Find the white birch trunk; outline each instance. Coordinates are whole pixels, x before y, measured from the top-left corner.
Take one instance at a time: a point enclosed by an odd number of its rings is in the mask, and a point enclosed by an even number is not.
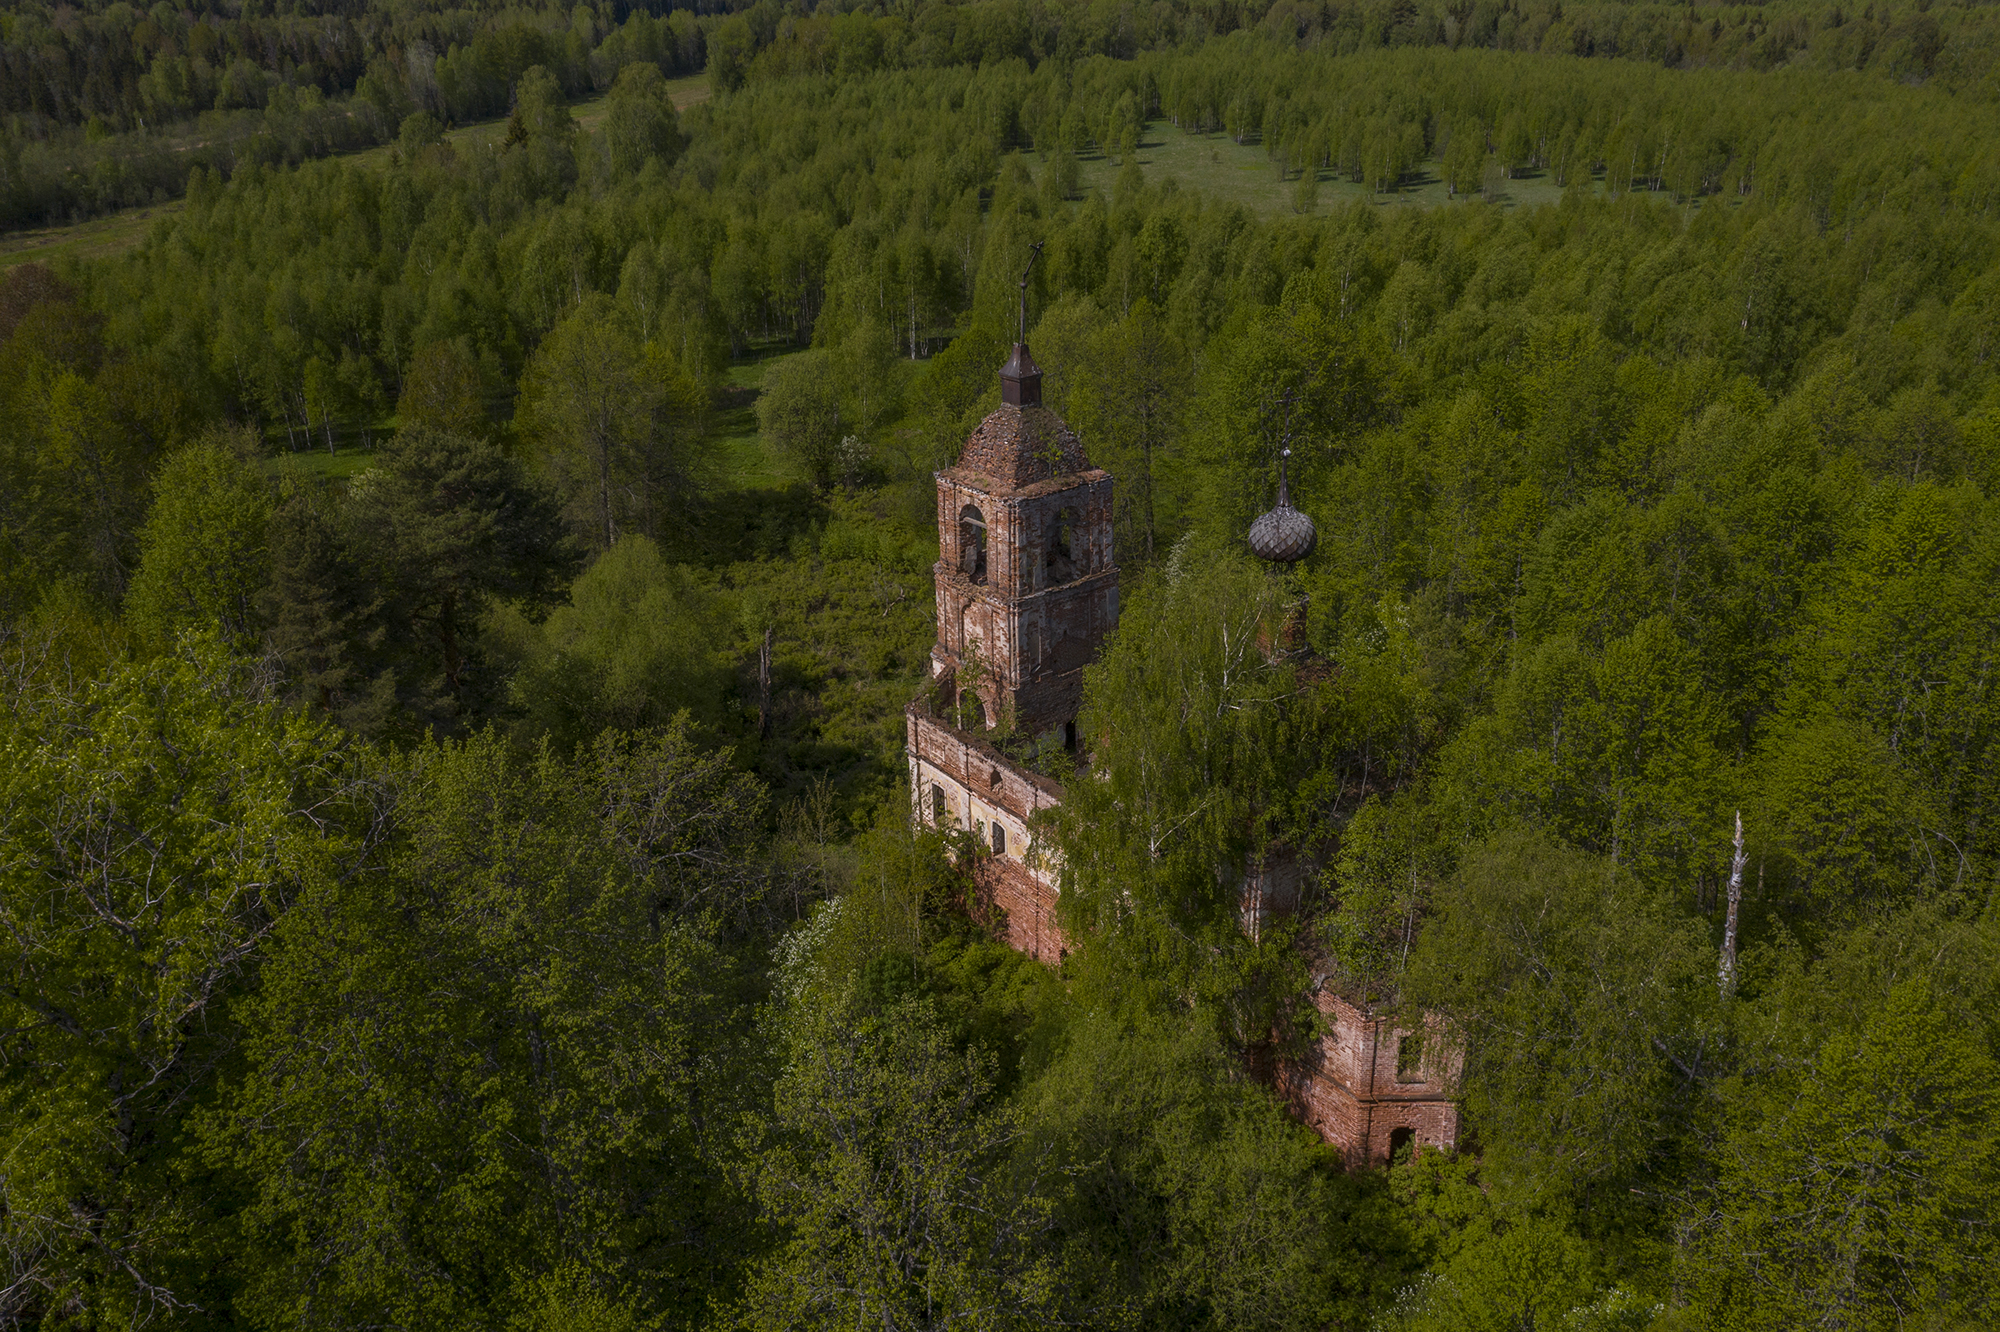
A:
[[[1737,935],[1739,910],[1742,893],[1742,880],[1747,858],[1744,846],[1741,816],[1738,810],[1735,820],[1734,852],[1728,885],[1725,930],[1721,951],[1718,979],[1720,992],[1725,999],[1733,995],[1737,982]]]

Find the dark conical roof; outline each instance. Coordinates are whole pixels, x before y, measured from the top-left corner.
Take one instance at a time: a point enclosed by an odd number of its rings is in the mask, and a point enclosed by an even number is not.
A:
[[[1285,465],[1291,451],[1287,448],[1281,455],[1280,485],[1276,506],[1255,520],[1249,530],[1248,538],[1251,549],[1258,557],[1276,563],[1294,563],[1313,553],[1317,539],[1316,526],[1308,516],[1290,505]]]

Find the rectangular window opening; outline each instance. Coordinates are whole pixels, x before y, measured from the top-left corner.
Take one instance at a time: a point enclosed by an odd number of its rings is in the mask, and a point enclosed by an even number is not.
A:
[[[1423,1035],[1418,1033],[1399,1037],[1397,1043],[1397,1060],[1396,1077],[1398,1082],[1420,1082],[1424,1080],[1422,1071]]]

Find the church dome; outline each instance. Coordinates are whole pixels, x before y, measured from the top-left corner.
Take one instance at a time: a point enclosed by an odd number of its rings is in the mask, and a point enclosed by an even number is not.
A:
[[[1285,461],[1291,454],[1287,448],[1281,455],[1280,485],[1276,506],[1255,520],[1249,529],[1248,540],[1254,554],[1267,561],[1289,564],[1305,558],[1315,549],[1317,538],[1316,527],[1310,517],[1293,507],[1289,500]]]
[[[1037,403],[1023,406],[1004,402],[969,436],[956,467],[980,474],[1004,489],[1024,487],[1065,475],[1075,475],[1092,469],[1078,438],[1056,414]]]

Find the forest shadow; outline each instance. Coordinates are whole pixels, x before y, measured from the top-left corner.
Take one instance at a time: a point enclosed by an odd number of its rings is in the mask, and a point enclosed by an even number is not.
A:
[[[749,487],[718,490],[709,495],[690,523],[687,556],[695,562],[713,568],[755,559],[779,558],[789,554],[795,539],[810,533],[816,524],[825,522],[826,504],[809,483],[799,481],[780,487]]]

